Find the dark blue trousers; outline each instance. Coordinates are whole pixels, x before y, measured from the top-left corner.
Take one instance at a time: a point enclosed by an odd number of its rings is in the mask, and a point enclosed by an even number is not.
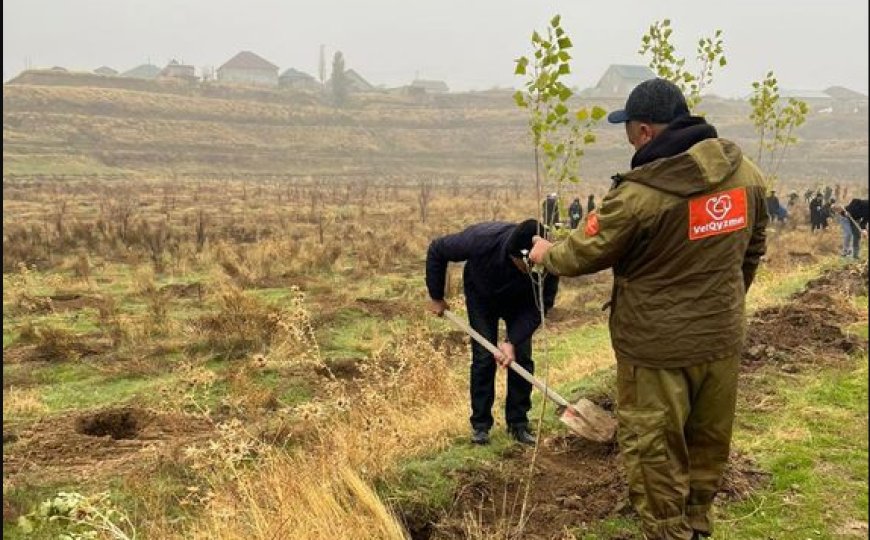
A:
[[[470,419],[473,428],[488,430],[493,426],[492,408],[495,396],[495,382],[497,365],[492,354],[475,341],[471,339],[472,359],[470,373],[470,392],[472,413]],[[507,393],[505,405],[505,420],[508,425],[528,425],[527,414],[531,407],[531,395],[532,386],[512,370],[508,368]],[[498,346],[498,321],[504,318],[491,303],[468,295],[466,302],[470,326],[494,345]],[[531,338],[523,343],[514,344],[517,363],[534,374],[534,363],[531,356]]]

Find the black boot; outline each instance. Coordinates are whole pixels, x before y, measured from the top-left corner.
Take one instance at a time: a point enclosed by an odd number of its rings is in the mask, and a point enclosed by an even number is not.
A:
[[[534,445],[536,441],[534,434],[530,432],[526,424],[516,424],[508,427],[508,432],[513,439],[523,444]]]
[[[471,440],[472,444],[485,445],[489,443],[489,434],[488,430],[480,428],[474,428]]]

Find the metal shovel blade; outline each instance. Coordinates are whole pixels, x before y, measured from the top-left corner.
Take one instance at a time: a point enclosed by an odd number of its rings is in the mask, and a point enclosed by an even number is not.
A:
[[[587,399],[582,398],[574,404],[566,406],[560,417],[560,421],[564,424],[573,432],[587,439],[602,443],[611,442],[615,437],[617,424],[614,418],[594,403]]]

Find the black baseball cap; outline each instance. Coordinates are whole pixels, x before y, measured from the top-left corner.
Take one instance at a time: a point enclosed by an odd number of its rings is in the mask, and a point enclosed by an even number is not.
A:
[[[685,98],[679,88],[673,83],[660,77],[642,82],[632,90],[626,101],[625,108],[611,112],[608,116],[608,121],[613,124],[622,123],[632,120],[654,123],[668,124],[679,117],[690,114]]]
[[[523,256],[522,250],[531,250],[532,244],[533,236],[538,235],[543,235],[544,228],[537,219],[528,219],[518,224],[507,240],[507,245],[508,255],[519,258]]]

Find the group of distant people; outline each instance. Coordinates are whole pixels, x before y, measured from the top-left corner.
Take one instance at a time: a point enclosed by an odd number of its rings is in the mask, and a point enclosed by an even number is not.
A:
[[[868,200],[854,198],[845,206],[838,201],[841,191],[839,186],[835,189],[828,186],[820,190],[807,189],[804,193],[803,198],[809,209],[811,232],[827,230],[830,220],[835,220],[840,224],[842,233],[842,256],[858,258],[860,254],[860,243],[862,235],[866,235],[870,216],[868,216]],[[794,207],[798,204],[800,196],[795,190],[789,191],[786,208],[781,203],[775,190],[771,190],[766,199],[767,210],[771,220],[780,223],[785,223]]]
[[[542,214],[544,218],[544,224],[548,227],[553,227],[562,223],[560,212],[558,195],[555,193],[550,193],[542,203]],[[579,197],[575,197],[572,201],[568,209],[568,224],[571,229],[576,229],[579,225],[584,214],[584,208],[580,201]],[[587,199],[586,208],[586,214],[590,213],[596,209],[595,194],[590,194]]]
[[[803,195],[804,201],[808,205],[811,232],[826,230],[829,226],[829,220],[835,220],[840,224],[842,233],[842,247],[841,256],[859,258],[861,237],[867,234],[868,222],[870,218],[870,210],[868,210],[868,199],[852,198],[848,205],[844,205],[838,201],[841,191],[839,186],[835,189],[828,186],[819,190],[807,189]],[[771,190],[766,199],[767,210],[771,219],[779,223],[786,222],[791,210],[798,204],[800,197],[796,190],[788,193],[787,208],[782,206],[775,190]]]

